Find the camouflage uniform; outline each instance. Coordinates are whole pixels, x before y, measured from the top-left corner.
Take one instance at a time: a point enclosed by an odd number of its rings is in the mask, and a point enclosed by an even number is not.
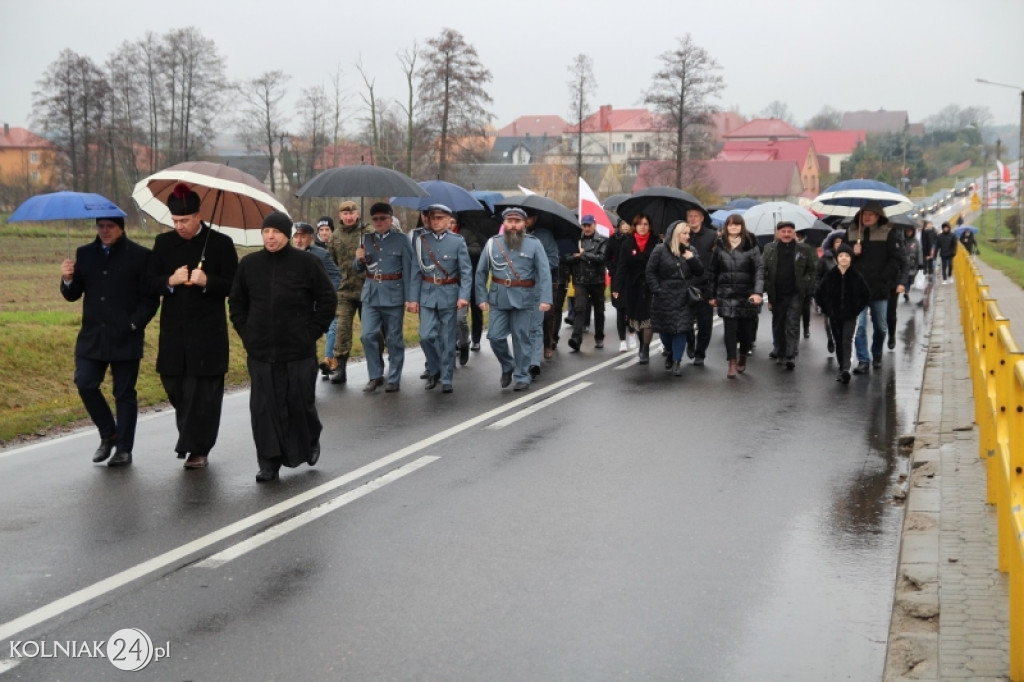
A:
[[[353,263],[356,249],[360,246],[362,235],[372,231],[360,222],[350,227],[340,224],[334,232],[328,247],[329,252],[341,271],[343,277],[342,282],[337,291],[338,298],[336,340],[333,352],[340,364],[343,357],[346,362],[351,351],[353,334],[353,323],[355,315],[360,309],[360,299],[366,272],[356,272]]]

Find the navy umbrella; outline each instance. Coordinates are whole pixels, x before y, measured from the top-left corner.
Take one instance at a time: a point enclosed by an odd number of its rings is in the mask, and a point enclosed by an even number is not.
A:
[[[419,182],[420,187],[426,192],[428,196],[418,197],[395,196],[391,198],[391,204],[422,211],[432,204],[443,204],[454,212],[471,211],[478,211],[482,209],[481,203],[470,192],[459,186],[445,181],[435,180]]]
[[[619,217],[631,223],[635,216],[641,214],[647,215],[651,223],[651,231],[661,235],[672,222],[685,220],[687,211],[693,209],[701,210],[706,225],[711,225],[710,215],[701,202],[692,195],[680,189],[664,186],[658,186],[645,189],[635,193],[619,204],[616,211]]]
[[[810,210],[822,215],[829,215],[849,217],[855,215],[868,201],[876,201],[881,204],[887,217],[909,212],[913,207],[913,202],[899,192],[896,188],[881,181],[864,179],[852,179],[836,183],[825,189],[810,205]]]
[[[60,220],[94,220],[98,218],[126,217],[126,213],[110,200],[98,194],[68,191],[37,195],[25,201],[8,217],[8,222],[44,222]],[[70,259],[70,224],[67,228],[68,244],[68,256]]]

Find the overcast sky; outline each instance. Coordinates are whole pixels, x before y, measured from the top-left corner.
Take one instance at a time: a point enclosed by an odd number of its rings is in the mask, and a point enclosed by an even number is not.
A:
[[[569,119],[568,68],[577,53],[592,56],[597,87],[591,104],[627,108],[642,107],[642,94],[658,65],[657,57],[687,32],[719,61],[726,86],[717,104],[753,117],[775,99],[785,102],[800,125],[828,104],[840,110],[907,110],[912,121],[920,121],[949,104],[989,107],[996,125],[1020,120],[1020,95],[1012,90],[975,83],[977,77],[1024,87],[1024,0],[857,0],[740,0],[708,1],[592,0],[588,3],[529,0],[496,3],[461,0],[384,0],[376,2],[313,2],[309,0],[246,0],[240,3],[211,0],[176,0],[154,3],[131,0],[1,0],[0,35],[0,121],[29,128],[35,83],[65,47],[89,56],[101,65],[119,44],[141,38],[148,29],[159,34],[192,24],[216,43],[232,79],[250,78],[278,68],[291,76],[287,98],[292,107],[302,88],[326,83],[339,65],[355,110],[362,85],[354,66],[360,58],[380,97],[403,99],[405,85],[395,53],[439,34],[445,26],[460,31],[492,73],[493,123],[500,128],[521,114],[557,114]]]

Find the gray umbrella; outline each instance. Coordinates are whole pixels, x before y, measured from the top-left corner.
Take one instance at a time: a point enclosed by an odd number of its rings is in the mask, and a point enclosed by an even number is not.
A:
[[[368,165],[353,165],[326,170],[305,183],[296,193],[297,197],[424,197],[428,194],[420,185],[407,176],[397,171],[383,167]]]

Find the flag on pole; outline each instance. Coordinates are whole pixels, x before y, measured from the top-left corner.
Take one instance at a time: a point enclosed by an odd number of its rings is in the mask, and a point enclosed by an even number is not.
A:
[[[1011,182],[1011,178],[1009,168],[1002,163],[998,160],[996,160],[997,167],[998,171],[998,177],[1001,182],[1006,183]]]
[[[519,190],[525,195],[527,196],[536,194],[537,193],[521,185],[518,185]]]
[[[597,226],[597,231],[604,236],[607,237],[614,233],[614,227],[598,200],[596,195],[585,180],[579,176],[579,198],[578,213],[581,220],[584,215],[593,215]]]

